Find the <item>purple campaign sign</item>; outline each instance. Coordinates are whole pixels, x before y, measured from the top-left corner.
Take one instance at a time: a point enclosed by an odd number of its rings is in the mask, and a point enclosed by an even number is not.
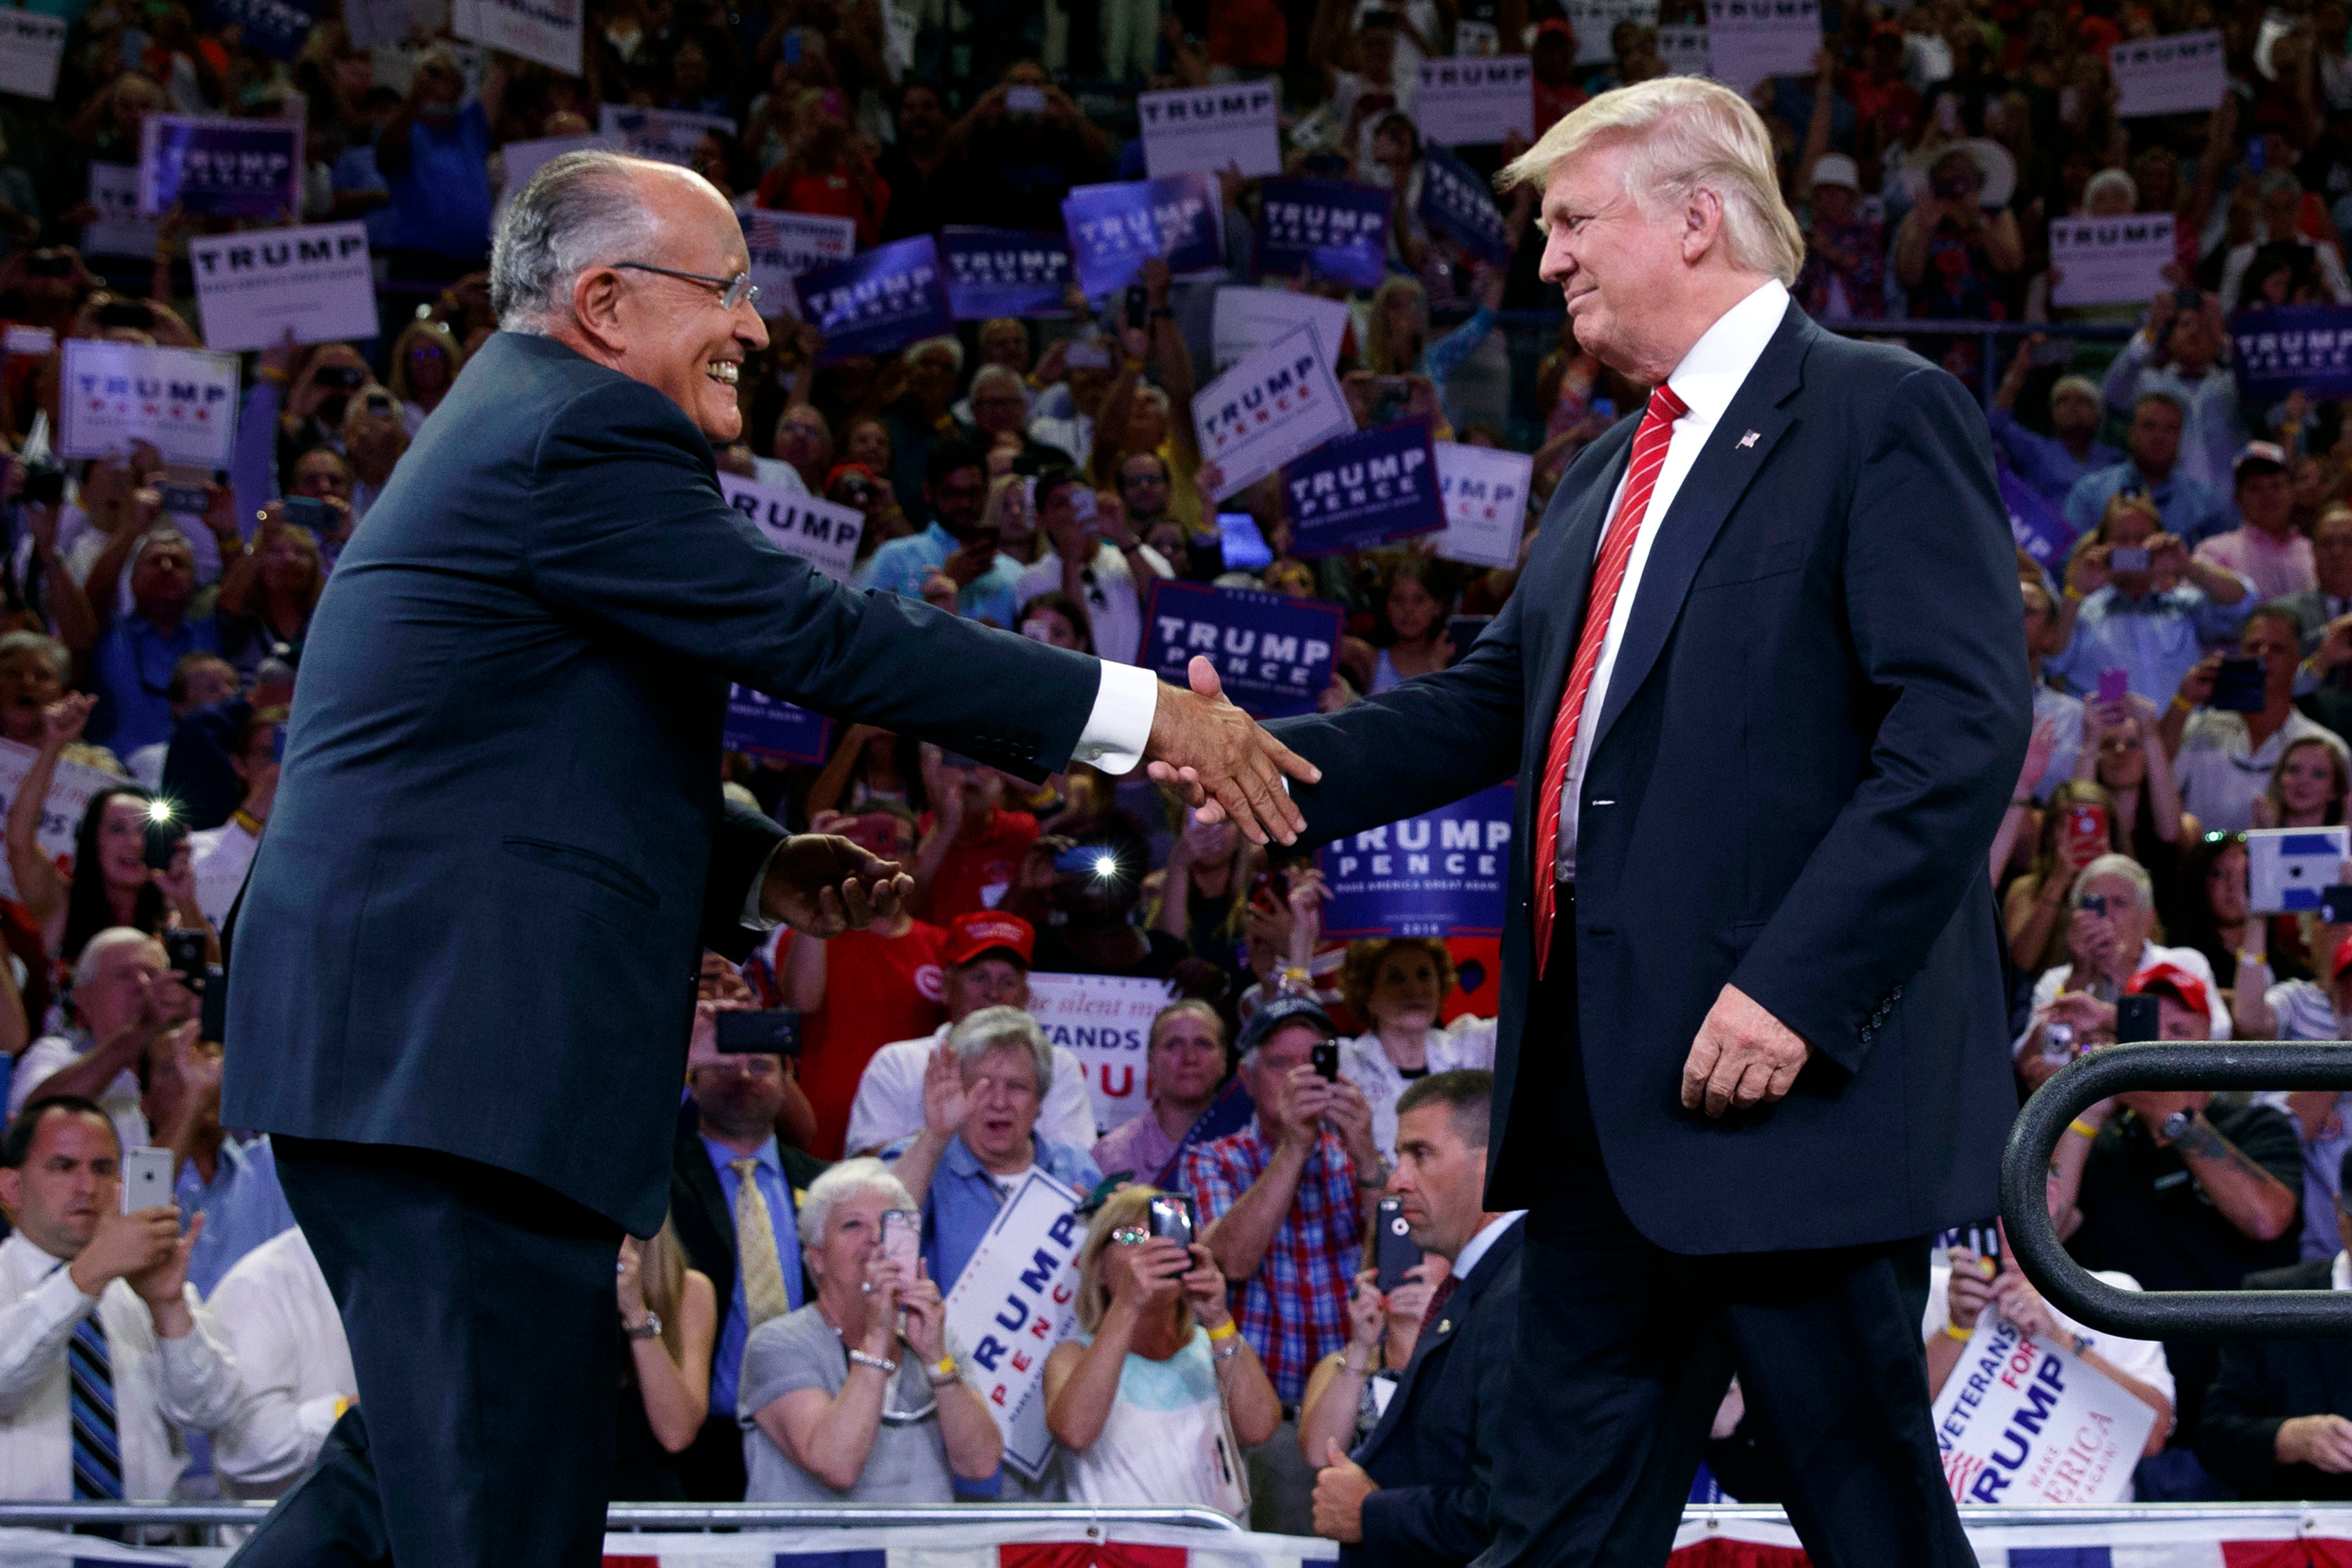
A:
[[[1154,180],[1074,187],[1062,204],[1067,236],[1082,293],[1097,300],[1127,288],[1148,258],[1160,256],[1178,277],[1222,269],[1221,200],[1212,175],[1190,173]]]
[[[745,752],[771,761],[822,764],[828,760],[829,721],[825,717],[739,683],[730,686],[722,741],[724,750]]]
[[[957,321],[982,321],[993,318],[1066,314],[1065,293],[1072,274],[1071,254],[1065,236],[1004,229],[948,226],[940,235],[951,311]]]
[[[1265,180],[1255,256],[1257,271],[1267,276],[1297,277],[1303,268],[1310,277],[1345,282],[1357,287],[1377,288],[1385,278],[1389,213],[1393,195],[1380,188],[1339,181],[1311,179]]]
[[[2229,321],[2240,399],[2250,404],[2267,404],[2300,388],[2315,401],[2352,395],[2352,306],[2303,305],[2239,312]]]
[[[1999,487],[2015,542],[2038,563],[2055,574],[2063,575],[2067,553],[2074,544],[2074,531],[2043,500],[2004,466],[1997,469]]]
[[[1292,716],[1313,711],[1318,698],[1331,681],[1343,618],[1339,605],[1252,590],[1220,588],[1164,578],[1154,585],[1148,612],[1142,666],[1172,681],[1182,683],[1190,658],[1200,654],[1214,661],[1226,695],[1244,710],[1259,719]]]
[[[1400,539],[1440,531],[1445,525],[1428,420],[1416,419],[1358,431],[1332,438],[1283,468],[1284,507],[1292,520],[1295,552],[1305,558],[1362,550]]]
[[[1506,222],[1486,184],[1466,163],[1444,148],[1426,142],[1423,146],[1423,184],[1418,212],[1425,225],[1456,241],[1471,253],[1496,264],[1509,259]]]
[[[887,354],[909,343],[954,331],[936,242],[930,235],[918,235],[802,274],[794,279],[803,320],[819,328],[827,338],[821,362],[828,363],[860,354]]]
[[[216,29],[231,25],[240,26],[243,45],[279,59],[291,61],[298,56],[316,19],[313,9],[294,0],[206,0],[204,11],[206,25]]]
[[[1327,891],[1323,910],[1323,934],[1334,938],[1499,936],[1503,931],[1516,789],[1507,782],[1433,812],[1350,836],[1319,850],[1318,862]]]
[[[217,216],[259,217],[289,222],[301,207],[302,127],[287,121],[208,120],[152,114],[145,122],[142,140],[141,211],[149,216],[163,214],[176,205],[191,213]]]

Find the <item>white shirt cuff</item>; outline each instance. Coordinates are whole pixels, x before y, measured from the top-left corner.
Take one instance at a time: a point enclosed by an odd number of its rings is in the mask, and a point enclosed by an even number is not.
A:
[[[749,930],[763,932],[775,930],[782,922],[765,914],[761,905],[761,896],[767,876],[776,852],[782,847],[784,840],[780,838],[762,859],[758,871],[751,881],[739,922]]]
[[[1073,758],[1114,775],[1126,775],[1140,764],[1156,713],[1158,679],[1151,671],[1131,665],[1105,660],[1098,662],[1100,676],[1097,697]]]

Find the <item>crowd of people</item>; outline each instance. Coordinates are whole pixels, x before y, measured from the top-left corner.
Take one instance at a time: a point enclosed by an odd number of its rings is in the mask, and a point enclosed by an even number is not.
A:
[[[577,77],[473,47],[422,24],[406,43],[362,49],[332,4],[285,60],[176,0],[40,0],[71,24],[56,104],[0,103],[0,438],[5,445],[0,759],[11,763],[0,973],[0,1499],[273,1498],[296,1481],[358,1388],[331,1297],[278,1186],[268,1139],[219,1122],[223,1045],[201,1026],[230,908],[268,825],[306,629],[342,550],[495,323],[483,269],[512,144],[593,133],[608,105],[719,115],[691,164],[741,204],[851,219],[863,247],[962,223],[1058,232],[1069,188],[1142,174],[1134,89],[1278,79],[1286,167],[1393,193],[1387,278],[1377,289],[1265,279],[1344,304],[1341,379],[1357,425],[1424,418],[1440,438],[1534,452],[1523,552],[1576,453],[1648,395],[1584,353],[1536,271],[1530,203],[1504,203],[1508,261],[1473,257],[1423,216],[1418,65],[1446,54],[1529,54],[1537,132],[1599,91],[1664,73],[1659,29],[1704,17],[1683,0],[1582,38],[1556,0],[1222,0],[899,9],[873,0],[594,0]],[[617,1258],[613,1331],[629,1345],[615,1499],[1201,1504],[1383,1561],[1468,1561],[1484,1544],[1486,1458],[1506,1436],[1519,1215],[1482,1209],[1498,945],[1475,937],[1326,941],[1318,867],[1079,763],[1038,784],[843,715],[817,763],[729,752],[722,787],[794,828],[845,835],[912,872],[911,910],[830,941],[782,931],[742,965],[706,955],[678,1120],[669,1223]],[[2352,17],[2342,2],[1833,5],[1814,68],[1755,86],[1807,244],[1790,294],[1822,321],[1898,340],[1985,385],[1996,459],[2069,537],[2018,554],[2037,724],[1988,869],[2003,904],[2020,1092],[2117,1035],[2120,1002],[2152,995],[2165,1038],[2336,1039],[2352,1034],[2352,926],[2252,908],[2247,831],[2343,826],[2352,780],[2352,407],[2321,387],[2265,400],[2242,391],[2231,323],[2242,311],[2351,301],[2338,226],[2352,219]],[[1447,666],[1517,574],[1441,558],[1430,542],[1303,557],[1276,479],[1228,497],[1194,437],[1217,285],[1146,264],[1139,292],[845,358],[786,315],[736,382],[746,431],[717,467],[857,511],[853,583],[1133,664],[1156,583],[1203,583],[1335,603],[1345,616],[1327,709]],[[130,257],[90,171],[135,162],[145,116],[172,112],[300,121],[303,220],[362,220],[381,286],[378,335],[246,354],[232,463],[188,471],[152,449],[58,458],[61,341],[198,346],[187,241],[234,222],[167,213]],[[2352,1101],[2330,1092],[2249,1097],[2146,1091],[2087,1110],[2059,1149],[2049,1202],[2073,1255],[2126,1289],[2352,1288]],[[2352,1496],[2352,1414],[2326,1347],[2132,1342],[2086,1330],[2042,1301],[1986,1227],[1939,1251],[1921,1341],[1932,1390],[1987,1312],[2071,1347],[2157,1415],[2134,1484],[2142,1499]],[[1005,1201],[1033,1171],[1081,1200],[1073,1321],[1040,1369],[1049,1461],[1015,1467],[946,1306]],[[1136,1114],[1104,1127],[1080,1058],[1040,1027],[1033,975],[1163,981]],[[2051,219],[2169,213],[2178,253],[2146,306],[2057,306]],[[2218,26],[2229,85],[2210,113],[2120,118],[2110,45]],[[1708,1458],[1727,1492],[1770,1501],[1776,1459],[1733,1389]],[[1251,281],[1258,180],[1222,177],[1230,281]],[[722,1018],[794,1009],[794,1048],[720,1049]],[[124,1174],[149,1150],[170,1161],[172,1203],[122,1213]],[[1458,152],[1491,174],[1518,139]]]

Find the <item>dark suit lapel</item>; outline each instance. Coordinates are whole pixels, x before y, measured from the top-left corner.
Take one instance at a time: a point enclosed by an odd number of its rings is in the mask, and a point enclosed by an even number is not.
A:
[[[1667,641],[1696,574],[1723,526],[1796,415],[1782,405],[1800,386],[1802,360],[1814,327],[1792,300],[1782,322],[1720,418],[1654,535],[1616,659],[1593,741],[1595,751],[1650,672]]]
[[[1392,1432],[1409,1404],[1413,1390],[1433,1362],[1442,1356],[1465,1324],[1493,1279],[1517,1250],[1524,1233],[1524,1220],[1501,1232],[1449,1300],[1444,1317],[1423,1334],[1378,1424],[1359,1451],[1365,1459],[1377,1453]]]

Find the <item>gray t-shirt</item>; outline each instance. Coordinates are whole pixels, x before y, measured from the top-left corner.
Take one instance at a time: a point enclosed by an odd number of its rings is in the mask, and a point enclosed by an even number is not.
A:
[[[739,1420],[743,1428],[750,1502],[947,1503],[954,1500],[948,1456],[926,1370],[903,1343],[898,1349],[900,1369],[885,1400],[883,1417],[863,1471],[854,1488],[839,1491],[801,1468],[755,1425],[756,1412],[785,1394],[808,1388],[836,1395],[845,1383],[850,1365],[842,1342],[814,1303],[756,1328],[747,1340],[739,1393]]]

